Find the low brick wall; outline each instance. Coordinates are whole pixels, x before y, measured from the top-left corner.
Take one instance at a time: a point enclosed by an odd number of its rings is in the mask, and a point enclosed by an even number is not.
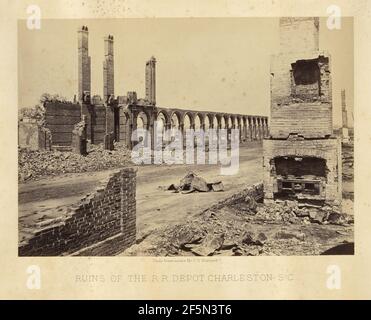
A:
[[[19,244],[19,256],[47,256],[70,255],[114,255],[124,250],[136,241],[136,170],[132,168],[125,168],[109,176],[95,192],[85,197],[76,205],[67,207],[55,218],[36,223],[32,226],[27,226],[29,236]]]

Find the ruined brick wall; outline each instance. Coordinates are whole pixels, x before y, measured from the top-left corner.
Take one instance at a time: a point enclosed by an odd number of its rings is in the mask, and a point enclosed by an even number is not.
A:
[[[45,126],[50,130],[52,137],[52,145],[70,146],[72,141],[72,132],[74,125],[81,121],[81,108],[79,104],[76,104],[64,102],[57,102],[52,101],[44,103],[45,111]]]
[[[334,205],[339,205],[341,201],[341,146],[339,140],[333,137],[331,75],[331,62],[330,55],[326,52],[319,51],[319,18],[313,17],[304,17],[300,18],[280,18],[280,53],[271,58],[271,115],[269,139],[263,141],[264,201],[268,202],[279,199],[293,198],[297,200],[313,202],[320,204],[327,203]]]
[[[328,52],[319,51],[319,17],[302,17],[300,18],[280,18],[280,53],[271,57],[271,113],[270,134],[271,138],[285,139],[291,134],[298,134],[306,138],[323,138],[332,135],[332,108],[331,75],[331,60]]]
[[[114,95],[114,65],[113,42],[113,36],[110,35],[104,39],[105,57],[105,59],[103,63],[103,89],[104,101],[107,102],[107,99],[112,95]]]
[[[84,115],[85,116],[86,126],[86,136],[88,140],[92,141],[92,113],[93,107],[90,105],[83,103],[81,105],[81,119]]]
[[[87,196],[74,206],[68,207],[56,218],[37,223],[32,226],[26,226],[20,227],[20,232],[24,234],[26,228],[29,236],[19,244],[19,256],[37,256],[78,255],[111,255],[122,251],[136,241],[136,202],[135,198],[136,188],[136,173],[134,168],[125,168],[113,174],[92,194]]]
[[[91,111],[92,109],[91,116],[91,128],[92,142],[96,144],[101,143],[103,143],[105,134],[106,132],[106,109],[105,105],[101,104],[97,105],[92,106]]]
[[[271,62],[271,112],[270,135],[275,138],[286,138],[292,133],[296,133],[308,138],[324,137],[332,134],[333,127],[332,118],[332,103],[331,80],[330,68],[331,66],[330,55],[325,52],[309,52],[305,53],[299,53],[279,54],[272,57]],[[300,62],[309,63],[318,69],[316,82],[303,84],[299,83],[295,83],[294,75],[294,68]],[[309,73],[305,69],[304,74]]]
[[[19,121],[18,126],[18,146],[22,148],[27,148],[31,150],[50,150],[51,146],[51,136],[50,131],[43,127],[42,127],[36,123]]]

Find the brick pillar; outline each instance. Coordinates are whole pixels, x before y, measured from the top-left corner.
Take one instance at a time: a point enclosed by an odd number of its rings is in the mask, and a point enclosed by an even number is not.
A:
[[[134,143],[132,139],[133,133],[137,128],[137,120],[138,114],[133,114],[130,120],[131,122],[129,128],[130,126],[129,138],[129,144],[131,150],[134,146]]]
[[[107,103],[109,98],[109,97],[114,95],[114,57],[113,44],[114,40],[112,35],[108,35],[108,37],[105,37],[104,42],[105,59],[103,63],[103,86],[104,102]]]
[[[113,150],[114,148],[114,112],[112,107],[110,106],[106,106],[105,109],[105,116],[106,114],[105,121],[105,129],[104,144],[104,148],[107,150]]]
[[[253,139],[253,134],[252,129],[253,131],[252,123],[252,119],[250,118],[248,118],[248,122],[249,134],[249,141],[252,141]]]
[[[185,139],[185,133],[184,126],[184,122],[180,122],[182,123],[179,123],[179,129],[182,135],[182,143],[184,149],[186,144]]]
[[[152,105],[156,105],[156,69],[155,71],[156,59],[152,55],[151,59],[146,62],[145,75],[145,90],[146,100]]]
[[[257,140],[257,131],[256,118],[253,118],[253,140]]]
[[[91,85],[91,61],[90,57],[88,53],[88,29],[86,26],[82,26],[78,31],[78,94],[78,98],[81,102],[84,98],[84,94],[88,93],[90,97]]]
[[[264,122],[265,124],[265,137],[268,138],[269,137],[269,133],[268,120],[266,117]]]
[[[248,140],[248,127],[247,123],[248,121],[246,118],[243,122],[244,132],[244,140]]]

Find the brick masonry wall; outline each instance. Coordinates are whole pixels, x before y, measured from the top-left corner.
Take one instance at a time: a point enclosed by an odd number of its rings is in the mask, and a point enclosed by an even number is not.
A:
[[[92,132],[92,143],[103,143],[105,134],[106,132],[106,109],[105,105],[96,105],[92,106],[91,122]]]
[[[109,96],[114,94],[114,63],[113,40],[113,36],[109,36],[104,39],[105,53],[105,59],[103,62],[103,92],[104,100],[106,103]]]
[[[280,18],[280,51],[283,52],[308,51],[313,51],[318,50],[319,44],[319,18],[315,17],[299,18],[287,17],[289,18]]]
[[[286,105],[281,105],[273,104],[271,108],[271,116],[270,135],[275,138],[286,138],[291,134],[297,133],[306,138],[322,138],[326,136],[330,136],[332,133],[332,109],[330,103],[314,102],[312,103],[294,103]]]
[[[18,146],[22,148],[27,148],[31,150],[50,150],[51,146],[51,137],[50,132],[36,123],[24,122],[20,121],[18,124]]]
[[[290,133],[297,133],[302,135],[307,138],[321,138],[332,134],[332,103],[331,80],[331,61],[328,52],[307,52],[285,53],[272,56],[271,63],[271,112],[270,135],[274,138],[287,138]],[[299,60],[311,60],[318,59],[318,64],[320,72],[320,86],[321,96],[313,96],[312,98],[303,100],[295,97],[295,93],[304,91],[311,89],[311,85],[293,87],[292,72],[292,63],[296,63]]]
[[[74,206],[65,208],[57,218],[37,223],[33,226],[28,226],[30,236],[19,244],[19,256],[46,256],[71,255],[113,255],[122,251],[134,243],[136,239],[136,170],[132,168],[125,168],[113,174],[103,182],[101,187],[97,188],[95,192],[87,196]]]
[[[340,204],[342,195],[342,180],[341,147],[341,143],[339,139],[326,139],[304,140],[294,140],[290,141],[286,140],[276,140],[268,139],[263,141],[263,158],[264,198],[272,200],[276,182],[276,178],[272,171],[273,170],[271,160],[275,157],[281,156],[310,157],[308,156],[321,158],[326,160],[326,165],[327,173],[325,189],[325,201],[332,204]]]
[[[86,129],[87,139],[91,141],[92,137],[92,124],[91,126],[92,121],[92,117],[91,112],[92,108],[90,105],[83,103],[82,102],[81,109],[81,115],[84,115],[85,117],[86,125]]]
[[[51,133],[52,137],[52,144],[55,145],[70,146],[72,141],[72,132],[74,125],[81,121],[81,108],[79,104],[68,103],[64,102],[47,102],[44,104],[45,110],[45,127],[49,129]]]

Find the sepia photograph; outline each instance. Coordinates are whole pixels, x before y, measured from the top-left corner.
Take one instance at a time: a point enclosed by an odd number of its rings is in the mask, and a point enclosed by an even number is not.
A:
[[[355,255],[354,224],[358,217],[354,210],[354,46],[352,17],[342,17],[340,29],[329,27],[327,17],[283,17],[80,19],[44,19],[39,30],[31,30],[24,19],[18,19],[18,256],[113,256],[192,257],[243,256],[285,256]]]

